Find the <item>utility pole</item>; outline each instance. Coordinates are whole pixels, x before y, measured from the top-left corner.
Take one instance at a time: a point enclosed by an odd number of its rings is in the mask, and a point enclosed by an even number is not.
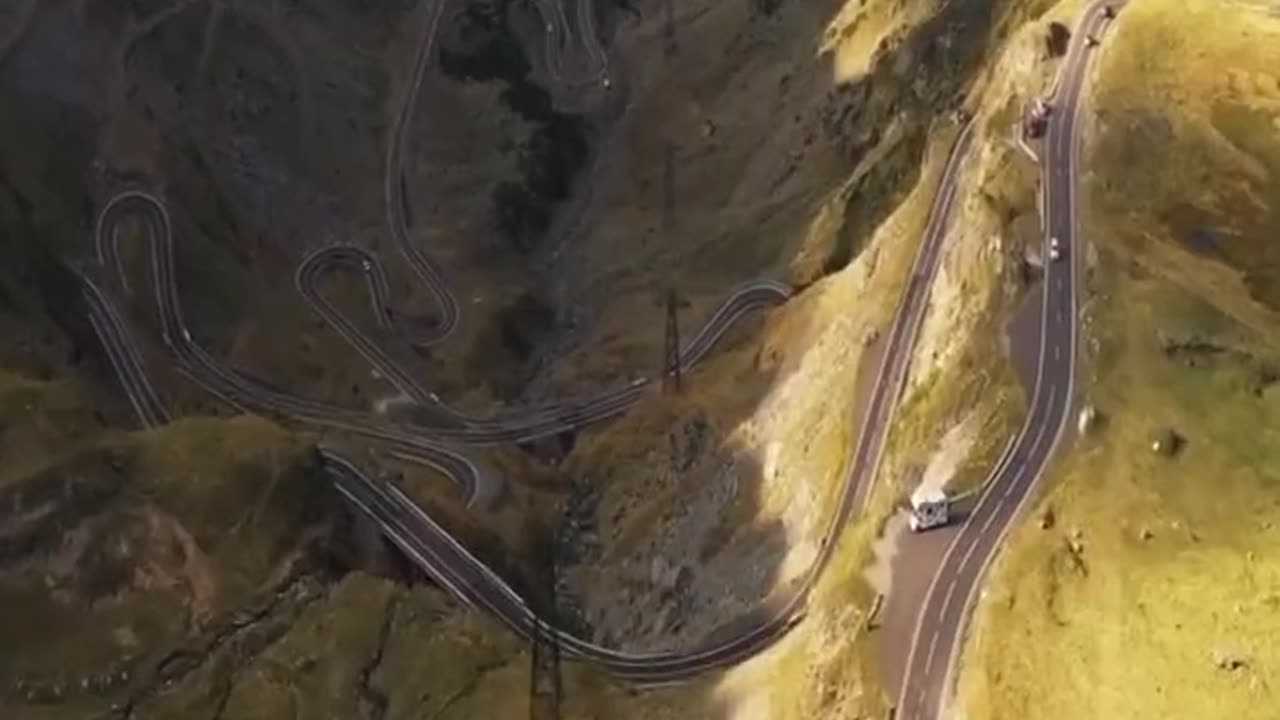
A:
[[[559,638],[555,631],[559,627],[557,589],[556,535],[553,530],[544,546],[537,570],[546,583],[539,594],[545,599],[545,606],[535,614],[532,646],[530,700],[530,720],[560,720],[561,715],[562,681],[560,662],[561,657]]]
[[[666,301],[666,324],[664,370],[663,375],[663,388],[667,391],[681,392],[681,378],[680,343],[678,323],[678,299],[674,288],[668,290]]]

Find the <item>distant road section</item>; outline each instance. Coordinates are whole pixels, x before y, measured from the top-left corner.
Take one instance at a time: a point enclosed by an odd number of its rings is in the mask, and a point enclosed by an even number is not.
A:
[[[356,265],[366,274],[376,315],[386,315],[386,279],[372,254],[344,245],[308,255],[294,279],[321,314],[376,367],[386,372],[393,382],[414,395],[446,409],[455,422],[439,426],[408,426],[387,422],[370,414],[292,395],[224,364],[198,344],[183,314],[176,272],[171,221],[160,198],[142,191],[126,191],[111,199],[99,216],[94,240],[99,256],[121,293],[125,293],[125,273],[118,246],[119,224],[134,216],[143,219],[150,244],[154,297],[161,321],[163,339],[180,371],[207,391],[238,409],[277,414],[387,443],[397,450],[399,457],[431,466],[454,480],[470,503],[481,492],[486,474],[450,444],[489,444],[527,441],[582,427],[623,413],[653,389],[656,384],[646,377],[587,400],[491,418],[476,418],[452,411],[420,387],[415,379],[331,305],[314,287],[318,274],[331,267]],[[141,355],[108,290],[85,274],[85,289],[92,327],[99,335],[121,382],[145,427],[168,421],[168,415],[142,369]],[[779,304],[791,296],[791,288],[772,281],[755,281],[737,289],[681,351],[681,362],[688,368],[703,358],[734,322],[751,311]]]
[[[393,124],[385,161],[384,184],[385,205],[389,231],[392,243],[429,292],[441,313],[438,326],[432,334],[413,339],[416,344],[427,347],[440,343],[452,333],[460,319],[460,309],[457,301],[440,271],[430,259],[410,238],[406,210],[408,203],[404,178],[404,158],[408,145],[408,134],[411,127],[420,89],[428,67],[434,59],[434,49],[441,18],[448,4],[448,0],[435,0],[428,13],[403,104]]]

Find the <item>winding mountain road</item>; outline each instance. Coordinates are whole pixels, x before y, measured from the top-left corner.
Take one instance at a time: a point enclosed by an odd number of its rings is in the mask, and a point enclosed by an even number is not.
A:
[[[392,243],[428,291],[441,314],[436,328],[431,333],[412,339],[418,346],[427,347],[440,343],[450,336],[460,320],[460,308],[441,271],[409,236],[404,158],[408,145],[408,133],[411,127],[420,89],[428,68],[434,59],[434,50],[441,20],[449,0],[436,0],[426,16],[426,23],[418,50],[404,101],[394,123],[384,165],[384,195],[390,235]]]
[[[452,444],[478,445],[527,441],[579,428],[622,414],[657,386],[653,381],[643,378],[585,401],[565,403],[491,419],[474,418],[454,412],[458,422],[449,425],[423,426],[392,423],[372,414],[286,393],[218,360],[197,341],[183,314],[176,271],[173,232],[169,214],[159,197],[142,191],[127,191],[114,196],[97,218],[96,246],[108,273],[123,296],[124,271],[116,245],[119,225],[131,217],[144,219],[151,251],[151,278],[164,341],[180,371],[207,391],[240,409],[265,412],[391,444],[399,457],[423,463],[447,474],[463,491],[464,499],[471,504],[483,488],[484,473]],[[110,291],[85,273],[85,294],[92,326],[102,339],[122,384],[144,425],[151,426],[168,416],[143,370],[140,353]],[[790,288],[770,281],[758,281],[745,285],[726,300],[680,354],[686,368],[701,360],[732,325],[749,312],[780,303],[790,296]],[[416,381],[326,301],[321,311],[334,326],[376,366],[410,386]],[[343,251],[327,255],[338,263],[366,262],[367,256]],[[382,283],[370,265],[372,293],[380,297]],[[303,263],[311,272],[298,274],[307,278],[317,272],[317,262]]]
[[[489,419],[468,415],[452,408],[428,391],[398,362],[389,356],[384,346],[366,335],[335,306],[324,298],[317,285],[325,273],[342,269],[357,269],[365,275],[375,316],[382,330],[392,333],[394,312],[389,308],[386,275],[376,255],[369,251],[351,246],[334,246],[313,252],[302,261],[295,275],[295,284],[298,290],[340,335],[395,386],[419,404],[439,409],[449,422],[437,425],[415,425],[441,437],[471,444],[530,441],[571,430],[615,416],[627,410],[657,386],[650,378],[637,378],[624,386],[585,400],[562,400],[541,408],[509,412]],[[750,312],[779,305],[787,301],[792,293],[791,288],[775,281],[759,280],[746,283],[733,291],[692,338],[680,347],[681,370],[691,370],[735,323]]]
[[[375,521],[393,543],[441,585],[468,604],[490,612],[516,632],[529,639],[537,626],[551,629],[569,656],[600,663],[616,676],[639,685],[657,685],[678,682],[707,671],[734,664],[773,644],[803,617],[808,596],[832,557],[846,522],[864,499],[879,462],[887,427],[913,353],[932,280],[936,273],[958,187],[957,180],[973,136],[973,125],[962,128],[946,164],[919,249],[896,313],[870,403],[861,424],[853,459],[842,476],[839,504],[830,519],[816,558],[791,595],[758,622],[721,640],[680,652],[632,653],[606,648],[577,637],[538,618],[519,594],[390,483],[374,481],[343,457],[322,449],[326,469],[345,498]]]
[[[645,379],[583,403],[562,403],[521,415],[484,419],[455,414],[457,423],[434,428],[397,425],[366,413],[285,393],[223,363],[196,341],[183,316],[175,261],[173,227],[163,201],[153,194],[132,190],[114,196],[99,215],[95,239],[100,259],[117,287],[104,288],[85,274],[90,319],[136,409],[152,424],[162,422],[168,413],[154,412],[155,397],[124,318],[115,310],[116,294],[129,295],[117,245],[119,224],[133,216],[145,220],[150,244],[151,278],[163,338],[176,367],[205,390],[241,409],[268,413],[382,443],[400,455],[426,464],[451,477],[470,502],[486,487],[489,473],[453,445],[517,442],[581,426],[626,411],[653,383]],[[827,523],[815,561],[787,599],[750,626],[691,650],[659,653],[633,653],[606,648],[553,628],[568,656],[601,663],[617,676],[641,685],[676,682],[708,670],[733,664],[772,644],[802,618],[810,592],[832,558],[847,522],[870,492],[892,417],[912,356],[947,232],[963,163],[973,138],[973,124],[963,126],[948,158],[919,248],[894,316],[871,399],[860,422],[851,460],[841,475],[838,502]],[[468,603],[491,612],[518,633],[527,636],[543,623],[516,591],[391,483],[374,481],[341,454],[323,448],[321,458],[336,487],[352,505],[372,518],[388,538],[451,593]],[[402,158],[419,84],[428,65],[444,1],[430,11],[407,98],[391,135],[385,179],[386,207],[393,243],[431,293],[442,313],[442,322],[431,335],[411,339],[420,345],[432,345],[445,339],[459,321],[458,305],[440,273],[410,239],[404,210]],[[386,279],[374,255],[336,247],[312,254],[299,269],[295,280],[319,313],[373,365],[396,371],[387,375],[408,394],[433,400],[412,374],[399,370],[393,359],[319,294],[317,279],[329,269],[358,267],[365,272],[379,325],[391,322]],[[704,357],[731,324],[745,312],[787,300],[792,290],[773,281],[757,281],[737,290],[681,351],[681,362],[691,365]]]
[[[534,4],[541,19],[546,37],[544,43],[544,62],[548,75],[554,82],[563,86],[580,86],[593,83],[603,83],[607,88],[611,85],[607,53],[601,44],[595,24],[595,13],[594,0],[579,0],[575,2],[578,30],[575,36],[564,5],[572,0],[535,0]],[[573,49],[575,37],[579,39],[582,49],[586,56],[588,70],[579,77],[569,77],[566,72],[565,56]]]
[[[89,310],[89,319],[93,330],[106,351],[109,360],[143,426],[147,428],[155,428],[172,420],[167,406],[147,376],[142,356],[126,324],[109,298],[94,279],[83,273],[84,294]]]
[[[443,342],[459,321],[458,304],[439,271],[409,238],[402,167],[419,88],[434,57],[433,50],[448,1],[440,1],[428,10],[408,90],[389,141],[385,176],[386,212],[392,243],[426,286],[442,313],[442,322],[428,334],[415,336],[393,321],[401,315],[390,310],[390,281],[376,253],[349,246],[325,247],[305,257],[294,276],[297,289],[338,333],[400,390],[419,404],[442,410],[446,421],[436,425],[397,425],[372,415],[291,395],[218,361],[195,341],[182,315],[174,258],[172,223],[161,198],[149,192],[129,189],[114,196],[100,212],[95,233],[97,259],[119,286],[119,296],[132,294],[119,247],[119,228],[126,219],[139,218],[145,222],[151,247],[151,277],[163,336],[179,372],[238,410],[267,412],[357,434],[391,444],[395,457],[425,464],[446,473],[461,488],[468,505],[482,492],[484,474],[449,444],[477,445],[532,441],[621,415],[657,386],[645,377],[593,397],[483,418],[466,415],[443,404],[377,342],[365,335],[320,293],[316,283],[323,274],[335,269],[357,267],[365,274],[378,327],[421,347]],[[143,425],[150,427],[168,420],[169,413],[145,374],[140,353],[110,291],[85,275],[90,321]],[[789,286],[763,279],[742,285],[718,309],[680,353],[683,368],[692,368],[744,314],[783,303],[792,295]]]
[[[948,160],[919,250],[897,311],[867,413],[863,419],[853,459],[843,476],[839,503],[829,522],[816,560],[802,578],[791,597],[757,623],[720,641],[687,651],[637,654],[602,647],[555,628],[566,654],[601,663],[619,677],[638,684],[667,684],[743,660],[776,641],[802,618],[808,595],[833,555],[841,532],[856,508],[878,464],[886,428],[912,354],[956,194],[958,173],[972,138],[972,125],[963,128]],[[119,223],[138,215],[146,221],[151,248],[152,277],[164,340],[178,369],[207,391],[243,409],[274,413],[324,428],[348,433],[390,446],[393,451],[429,465],[452,478],[470,500],[486,486],[484,469],[439,439],[440,429],[430,433],[371,421],[364,413],[286,394],[217,361],[194,338],[183,317],[174,263],[172,224],[162,201],[149,194],[131,190],[116,196],[100,213],[96,240],[104,257],[120,257],[113,249]],[[337,487],[352,504],[373,519],[392,542],[448,590],[470,604],[488,610],[516,631],[527,635],[541,621],[509,585],[389,482],[378,483],[365,476],[353,463],[327,449],[321,456]],[[733,319],[783,293],[785,288],[760,281],[734,297],[747,299],[726,303],[685,347],[682,360],[692,363],[702,358]],[[104,328],[115,355],[127,355],[128,332],[107,293],[98,293],[90,307],[91,320]],[[591,406],[568,422],[575,423],[622,410],[632,399],[625,395]],[[127,391],[141,402],[145,391],[138,382],[122,380]],[[110,268],[120,285],[121,268]]]
[[[1029,414],[1012,443],[996,465],[975,508],[951,542],[936,573],[919,614],[897,705],[898,720],[935,720],[941,717],[951,688],[965,624],[984,573],[1005,535],[1028,501],[1062,437],[1072,407],[1078,332],[1077,293],[1080,245],[1076,207],[1077,161],[1077,122],[1082,91],[1096,46],[1084,42],[1088,35],[1099,39],[1113,12],[1121,9],[1125,0],[1095,0],[1087,6],[1060,68],[1041,157],[1044,198],[1044,275],[1039,358]],[[1051,237],[1059,240],[1062,256],[1058,261],[1050,259]]]

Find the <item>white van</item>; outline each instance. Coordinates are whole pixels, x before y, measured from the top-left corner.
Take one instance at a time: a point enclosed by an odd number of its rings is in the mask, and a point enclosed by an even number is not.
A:
[[[909,520],[909,527],[914,533],[945,525],[949,520],[949,501],[945,493],[940,489],[934,488],[930,489],[919,488],[910,497],[911,513]]]

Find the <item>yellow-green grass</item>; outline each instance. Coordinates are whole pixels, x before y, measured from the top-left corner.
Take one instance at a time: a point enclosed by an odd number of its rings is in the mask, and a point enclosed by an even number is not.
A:
[[[528,713],[529,656],[523,652],[529,646],[504,628],[499,628],[481,612],[463,610],[455,603],[430,592],[414,591],[405,594],[396,606],[387,646],[371,683],[390,694],[387,718],[435,717],[443,719],[478,717],[515,717]]]
[[[894,36],[925,20],[938,11],[941,4],[933,0],[910,0],[906,2],[891,3],[881,2],[847,2],[824,30],[821,40],[821,52],[831,53],[835,78],[839,82],[851,80],[869,71],[876,52]]]
[[[814,417],[799,418],[792,432],[808,449],[798,461],[812,471],[816,504],[830,513],[861,419],[852,413],[851,400],[859,367],[869,360],[857,347],[867,326],[886,327],[916,251],[951,138],[945,130],[931,146],[917,186],[881,229],[866,257],[808,290],[767,321],[761,345],[722,354],[687,379],[689,386],[681,402],[644,404],[623,421],[630,442],[620,448],[612,432],[586,438],[583,466],[608,454],[616,466],[634,473],[665,463],[665,452],[649,453],[633,437],[669,426],[673,418],[700,409],[712,426],[729,435],[724,444],[733,449],[751,441],[747,434],[733,430],[751,410],[740,397],[763,373],[780,382],[800,371],[805,362],[801,348],[845,358],[839,387],[800,381],[787,391],[820,392],[831,398]],[[599,694],[600,707],[612,707],[616,717],[718,717],[722,709],[735,708],[725,716],[784,718],[847,717],[884,710],[871,646],[860,633],[873,593],[862,576],[862,569],[870,560],[869,547],[885,518],[893,511],[893,496],[877,491],[866,508],[843,532],[838,550],[811,599],[807,620],[773,651],[730,672],[728,676],[614,706],[608,698],[614,693],[596,685],[590,672],[574,675],[576,687]],[[606,478],[609,488],[624,482],[637,484],[633,497],[607,499],[601,510],[602,534],[617,535],[610,547],[614,553],[623,552],[675,501],[680,489],[663,485],[665,472],[647,470],[655,479],[641,483],[622,471]],[[730,518],[712,533],[752,533],[787,502],[786,493],[801,491],[781,487],[757,497],[752,507],[732,507]],[[609,502],[635,502],[622,525],[611,527]],[[839,202],[817,232],[837,233],[842,221]],[[818,339],[838,319],[848,337]],[[812,534],[826,530],[828,515],[813,519]],[[618,458],[636,457],[634,462],[618,464]],[[847,352],[830,346],[853,345]]]
[[[463,609],[441,594],[423,587],[406,590],[362,574],[352,574],[337,585],[326,598],[307,609],[288,632],[234,676],[234,688],[227,699],[226,716],[244,718],[309,717],[318,715],[361,716],[385,702],[385,718],[456,720],[481,717],[521,717],[529,715],[530,658],[527,645],[479,611]],[[672,705],[676,698],[687,701],[692,685],[670,693],[637,697],[591,666],[568,663],[563,667],[565,717],[627,717],[666,718],[687,717]],[[190,706],[196,704],[204,685],[196,680],[178,690]]]
[[[892,475],[882,466],[866,505],[841,534],[834,557],[814,591],[806,623],[798,631],[795,640],[784,645],[771,668],[775,717],[855,717],[884,712],[886,700],[881,692],[874,646],[863,631],[874,593],[861,572],[872,561],[871,544],[896,506],[897,496],[886,479]],[[879,254],[877,269],[860,296],[860,305],[875,309],[868,318],[875,327],[888,327],[917,249],[953,134],[944,130],[931,145],[917,187],[879,230],[876,244]],[[832,469],[842,469],[853,451],[849,438],[858,438],[860,416],[830,437],[822,449]],[[832,474],[822,505],[833,510],[842,474]]]
[[[32,475],[10,479],[7,484],[21,496],[20,512],[9,520],[5,532],[29,539],[35,550],[8,558],[0,583],[0,603],[9,610],[0,620],[0,634],[7,639],[0,653],[0,682],[7,686],[18,677],[31,676],[42,688],[59,681],[66,683],[68,707],[106,702],[109,696],[78,690],[79,681],[130,666],[135,659],[148,668],[188,636],[226,620],[225,613],[263,595],[286,574],[284,570],[323,497],[309,481],[302,445],[275,426],[253,418],[181,421],[156,431],[106,439],[94,446],[48,458]],[[133,664],[135,681],[143,673]]]
[[[1001,349],[1002,325],[998,322],[1000,307],[1006,307],[997,287],[987,287],[987,297],[982,299],[987,309],[965,340],[954,361],[930,374],[917,389],[905,398],[888,441],[886,476],[896,478],[896,498],[906,497],[920,478],[909,468],[923,468],[948,430],[956,424],[971,419],[975,422],[974,441],[946,485],[949,492],[959,495],[977,491],[986,479],[993,464],[1022,419],[1026,400],[1008,357]]]
[[[863,631],[874,593],[862,571],[872,560],[871,544],[898,507],[906,487],[900,483],[909,465],[927,460],[927,453],[953,423],[975,409],[978,413],[978,437],[949,487],[963,491],[977,488],[1019,419],[1025,403],[1010,361],[1000,349],[1001,315],[1016,299],[1016,289],[1003,282],[1000,262],[966,254],[955,260],[965,268],[964,298],[977,304],[979,317],[954,359],[931,373],[921,386],[901,399],[868,502],[841,537],[838,551],[811,600],[809,629],[784,650],[776,671],[795,678],[774,680],[775,696],[796,717],[873,717],[885,711],[887,699],[882,696],[878,652]],[[861,299],[877,309],[871,324],[887,329],[921,237],[945,157],[954,139],[954,128],[937,133],[916,190],[880,231],[880,266]],[[972,169],[961,176],[961,183],[976,183],[986,201],[979,225],[994,222],[1005,230],[1028,202],[1027,194],[999,185],[1001,173],[971,161]],[[1017,159],[997,153],[996,170]],[[957,210],[952,223],[973,222],[973,218]],[[794,656],[807,653],[820,659],[805,664]],[[845,636],[841,641],[830,637],[837,626]],[[847,437],[857,438],[858,428],[847,428]],[[961,187],[960,197],[973,195],[969,187]]]
[[[10,479],[21,477],[43,466],[54,458],[74,451],[94,439],[99,430],[94,425],[91,410],[82,399],[83,388],[71,380],[36,380],[0,369],[0,422],[5,430],[0,435],[0,457],[5,458],[0,473],[0,487]]]
[[[278,426],[251,415],[225,420],[202,419],[182,420],[143,436],[139,469],[145,484],[145,497],[163,511],[176,517],[215,564],[223,591],[232,602],[255,589],[276,565],[287,559],[287,551],[298,544],[300,528],[320,517],[318,510],[328,489],[323,477],[312,473],[307,444]]]
[[[1091,104],[1104,115],[1089,132],[1082,156],[1082,231],[1098,248],[1090,275],[1079,392],[1101,410],[1104,420],[1090,435],[1070,443],[1048,474],[1033,516],[1053,515],[1052,528],[1024,519],[993,569],[964,658],[958,693],[969,718],[1273,718],[1280,700],[1280,399],[1276,386],[1266,386],[1266,372],[1280,361],[1274,280],[1277,196],[1280,23],[1246,8],[1197,0],[1141,0],[1126,8],[1098,68]],[[1184,243],[1196,226],[1218,231],[1218,255],[1198,255]],[[1151,452],[1152,436],[1168,427],[1187,439],[1173,458]],[[1167,352],[1166,341],[1197,341],[1220,349]]]
[[[1155,275],[1139,279],[1120,270],[1108,271],[1107,286],[1119,312],[1100,319],[1099,335],[1109,366],[1087,395],[1106,416],[1095,436],[1083,439],[1049,477],[1051,487],[1036,514],[1052,509],[1055,527],[1047,530],[1029,521],[1011,535],[1009,549],[994,571],[966,659],[964,686],[971,718],[1113,718],[1268,718],[1280,702],[1280,643],[1280,492],[1280,408],[1274,388],[1259,399],[1251,392],[1251,367],[1234,356],[1192,366],[1166,356],[1156,340],[1150,319],[1201,302]],[[1149,449],[1153,433],[1170,426],[1188,439],[1185,448],[1173,459],[1157,455]],[[1248,659],[1248,668],[1232,672],[1217,669],[1211,656],[1216,651],[1238,652]],[[1078,528],[1082,565],[1078,568],[1068,544]],[[1208,322],[1199,328],[1202,337],[1214,335]],[[1119,259],[1105,253],[1104,264]]]
[[[1017,235],[1022,216],[1034,210],[1026,162],[1003,140],[1008,124],[990,119],[970,154],[969,169],[960,176],[959,202],[951,223],[962,226],[951,233],[949,242],[966,244],[957,260],[963,274],[959,289],[943,300],[935,294],[933,302],[962,302],[973,319],[968,331],[958,335],[959,348],[937,367],[929,367],[928,358],[918,358],[914,371],[927,373],[917,386],[905,395],[887,443],[886,477],[895,478],[898,498],[910,492],[918,478],[913,469],[926,467],[944,434],[960,421],[974,422],[974,442],[947,482],[948,491],[961,494],[976,491],[987,477],[991,467],[1024,414],[1026,400],[1003,341],[1006,318],[1019,300],[1019,286],[1005,280],[1012,258],[1002,258],[984,249],[988,230],[1001,236],[1000,247],[1009,256],[1020,256],[1022,238]],[[980,203],[965,203],[964,198],[980,198]],[[985,144],[989,152],[977,152]]]
[[[890,440],[891,476],[904,480],[895,487],[900,498],[914,490],[913,482],[920,479],[906,467],[923,468],[947,431],[957,423],[974,418],[974,442],[945,485],[949,493],[959,496],[978,491],[988,477],[992,466],[1021,421],[1024,413],[1025,398],[1006,356],[999,351],[998,336],[1003,330],[999,325],[982,323],[972,334],[953,365],[932,375],[904,404]]]
[[[308,608],[287,633],[246,667],[239,668],[234,688],[227,699],[226,712],[229,717],[252,718],[306,717],[324,716],[358,717],[361,701],[361,674],[376,656],[386,616],[396,606],[394,585],[354,573],[334,587],[328,597]]]
[[[1275,182],[1280,173],[1280,18],[1246,10],[1245,6],[1193,1],[1145,0],[1126,10],[1097,73],[1097,89],[1092,103],[1099,115],[1092,155],[1105,164],[1081,168],[1094,176],[1098,210],[1107,221],[1106,232],[1093,233],[1101,243],[1119,245],[1193,292],[1203,292],[1216,305],[1256,330],[1272,332],[1280,302],[1280,245],[1272,241],[1280,232],[1280,204],[1275,203]],[[1184,252],[1194,229],[1212,230],[1217,237],[1209,253]]]

